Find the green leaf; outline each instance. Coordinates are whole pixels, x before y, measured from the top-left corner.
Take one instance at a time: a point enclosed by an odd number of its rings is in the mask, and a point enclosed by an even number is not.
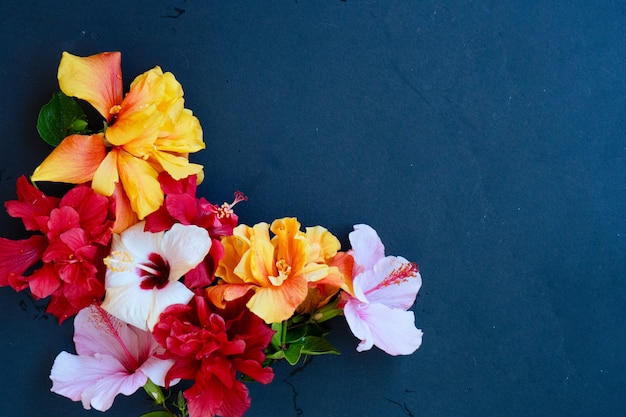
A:
[[[171,417],[171,414],[165,411],[152,411],[154,412],[149,412],[141,415],[140,417]]]
[[[290,365],[295,365],[299,360],[301,356],[304,345],[302,342],[290,344],[284,352],[285,359],[287,360]]]
[[[304,341],[302,350],[301,351],[302,354],[311,355],[334,354],[340,354],[339,350],[336,349],[330,342],[325,339],[321,337],[311,336],[307,336]]]
[[[276,350],[280,350],[281,348],[282,343],[281,338],[282,338],[283,326],[284,326],[283,322],[276,322],[271,324],[271,329],[275,331],[270,343]]]
[[[37,129],[41,137],[49,144],[56,147],[64,138],[72,134],[83,134],[87,132],[87,118],[79,104],[72,98],[59,91],[53,94],[52,99],[45,105],[41,109],[38,118],[37,125]]]

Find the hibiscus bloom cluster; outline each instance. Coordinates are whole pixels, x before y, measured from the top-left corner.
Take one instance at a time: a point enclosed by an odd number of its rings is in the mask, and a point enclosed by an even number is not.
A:
[[[20,220],[32,236],[19,240],[0,238],[0,285],[28,291],[37,299],[50,299],[46,310],[61,322],[73,316],[75,353],[60,352],[51,368],[52,391],[100,411],[109,410],[118,394],[130,395],[142,387],[168,415],[210,416],[241,417],[251,405],[245,381],[272,382],[274,361],[285,359],[293,365],[304,356],[338,352],[326,339],[325,321],[343,314],[353,334],[359,339],[358,352],[377,347],[392,355],[409,355],[421,345],[422,333],[416,326],[412,307],[422,282],[417,265],[401,257],[387,256],[378,234],[368,225],[358,224],[349,235],[351,249],[342,251],[339,239],[321,225],[303,228],[296,218],[287,217],[251,225],[240,224],[234,206],[247,198],[238,191],[231,203],[215,204],[195,194],[203,176],[203,166],[189,162],[189,154],[205,148],[199,121],[184,105],[183,89],[173,75],[156,67],[136,77],[124,95],[121,73],[121,54],[115,51],[81,58],[64,52],[58,68],[60,91],[41,111],[37,128],[44,139],[56,147],[30,176],[17,179],[17,199],[4,203],[9,215]],[[91,131],[77,100],[90,104],[102,117],[103,130]],[[35,184],[48,181],[68,183],[70,188],[60,198],[45,194]],[[169,389],[182,380],[192,381],[173,404],[168,403],[161,388]]]

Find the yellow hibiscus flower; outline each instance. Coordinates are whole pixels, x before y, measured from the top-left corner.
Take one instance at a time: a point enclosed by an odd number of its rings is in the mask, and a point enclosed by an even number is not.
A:
[[[202,166],[188,162],[188,154],[205,148],[200,123],[190,110],[184,108],[183,89],[171,72],[164,73],[158,66],[138,76],[132,83],[128,94],[123,98],[121,71],[121,53],[109,52],[81,58],[64,52],[59,66],[58,77],[60,87],[64,94],[88,101],[107,120],[104,133],[93,135],[73,135],[64,139],[33,173],[31,181],[53,181],[73,183],[92,182],[93,189],[102,195],[111,196],[116,190],[116,184],[120,184],[128,198],[131,210],[141,219],[162,206],[164,196],[157,179],[159,172],[166,171],[176,180],[195,174],[202,178]]]

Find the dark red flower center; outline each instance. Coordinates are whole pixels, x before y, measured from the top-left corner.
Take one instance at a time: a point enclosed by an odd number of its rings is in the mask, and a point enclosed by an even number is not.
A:
[[[143,279],[140,285],[141,288],[146,290],[161,289],[166,286],[169,281],[170,265],[160,254],[152,252],[148,257],[147,261],[138,265],[138,275]]]

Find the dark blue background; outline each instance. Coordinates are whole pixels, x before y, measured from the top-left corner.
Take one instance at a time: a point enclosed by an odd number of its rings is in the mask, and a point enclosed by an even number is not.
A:
[[[620,1],[558,1],[312,0],[30,1],[4,0],[0,6],[0,198],[14,199],[16,177],[31,173],[51,149],[39,139],[34,126],[39,109],[57,89],[56,71],[62,50],[83,56],[109,50],[122,50],[125,83],[156,64],[174,73],[185,89],[186,102],[203,124],[207,149],[192,157],[206,166],[201,194],[216,202],[230,200],[233,190],[244,190],[250,201],[237,207],[243,224],[296,215],[304,225],[325,225],[345,243],[352,224],[364,222],[378,230],[388,252],[420,263],[424,283],[414,310],[417,324],[424,332],[423,346],[412,356],[394,358],[376,350],[357,354],[355,341],[341,318],[336,319],[332,339],[343,355],[315,358],[302,373],[281,365],[271,386],[251,385],[252,403],[248,416],[625,416],[626,268],[626,121],[626,6]],[[2,361],[0,416],[78,416],[101,415],[49,392],[48,372],[58,351],[71,349],[72,323],[60,327],[40,311],[43,304],[6,288],[0,289],[0,350]],[[130,398],[118,398],[108,416],[137,416],[147,410],[142,392]],[[0,213],[0,234],[6,237],[25,237],[19,222]]]

